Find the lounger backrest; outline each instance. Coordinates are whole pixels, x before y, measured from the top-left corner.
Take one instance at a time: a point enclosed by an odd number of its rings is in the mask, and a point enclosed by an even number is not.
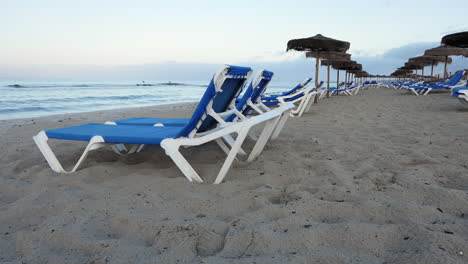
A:
[[[247,104],[249,98],[253,103],[257,103],[258,100],[261,100],[261,96],[266,89],[270,81],[273,76],[273,72],[262,70],[256,76],[251,82],[245,92],[236,105],[236,109],[240,111],[243,115],[248,115],[252,109]],[[234,114],[230,116],[224,120],[227,122],[232,122],[237,116]]]
[[[317,89],[318,88],[319,88],[323,86],[324,82],[325,81],[321,81],[318,85]]]
[[[210,109],[217,113],[225,112],[230,105],[234,105],[235,100],[241,91],[246,81],[250,76],[252,71],[250,67],[245,67],[226,65],[219,71],[214,76],[188,123],[179,134],[180,137],[194,136],[198,132],[204,132],[215,127],[216,127],[217,121],[212,117],[207,114]]]
[[[445,83],[450,86],[455,85],[462,79],[463,75],[463,71],[459,71],[455,73],[450,80],[449,80]]]
[[[264,93],[274,74],[273,72],[265,70],[262,70],[259,74],[260,78],[254,83],[254,88],[252,93],[251,100],[254,103],[260,103],[261,101],[261,97]]]
[[[283,93],[283,96],[289,95],[306,86],[312,79],[313,78],[309,78],[300,83],[295,87],[289,91]]]

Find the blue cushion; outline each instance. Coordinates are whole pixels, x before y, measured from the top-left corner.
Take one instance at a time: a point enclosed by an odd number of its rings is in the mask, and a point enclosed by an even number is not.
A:
[[[206,116],[206,108],[213,98],[213,103],[212,107],[214,111],[218,113],[226,111],[229,105],[237,96],[240,92],[248,74],[252,71],[250,67],[229,66],[229,70],[227,75],[233,75],[237,78],[227,79],[223,84],[220,92],[216,92],[213,79],[211,81],[200,102],[196,108],[190,120],[181,132],[179,136],[187,136],[195,129],[199,132],[204,132],[216,126],[217,122],[210,116]]]
[[[102,136],[106,142],[111,143],[140,144],[145,144],[158,145],[163,139],[170,138],[177,138],[183,127],[163,127],[141,126],[123,126],[99,124],[87,124],[77,126],[55,129],[44,131],[49,138],[55,139],[59,139],[83,141],[89,141],[94,136]]]
[[[165,126],[186,126],[190,120],[189,118],[159,118],[141,117],[137,117],[135,118],[131,118],[120,120],[114,121],[118,125],[133,125],[148,126],[152,126],[159,123],[163,124]]]
[[[453,92],[459,93],[461,91],[468,90],[468,87],[456,87],[458,88],[453,88],[452,91]]]
[[[279,105],[279,101],[269,101],[267,102],[263,102],[264,105],[269,106],[275,106]]]

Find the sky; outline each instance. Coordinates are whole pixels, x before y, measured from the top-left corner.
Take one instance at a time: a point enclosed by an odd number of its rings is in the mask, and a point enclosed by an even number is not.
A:
[[[214,72],[222,64],[236,64],[274,69],[282,79],[297,77],[311,73],[314,63],[299,52],[286,52],[286,44],[289,39],[308,37],[319,33],[326,36],[351,42],[350,54],[370,73],[390,73],[411,56],[421,55],[424,50],[438,45],[443,35],[468,29],[467,14],[461,10],[466,7],[466,0],[425,1],[355,0],[316,1],[294,0],[221,1],[95,0],[20,0],[10,1],[2,0],[2,14],[0,18],[0,78],[113,79],[125,78],[130,79],[153,78],[177,79],[181,75],[192,78],[206,78],[208,72]],[[467,59],[456,59],[452,67],[467,65]]]

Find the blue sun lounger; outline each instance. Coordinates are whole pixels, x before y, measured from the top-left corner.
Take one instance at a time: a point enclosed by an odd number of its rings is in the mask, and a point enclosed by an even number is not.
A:
[[[309,111],[311,105],[314,100],[311,100],[312,96],[319,93],[315,88],[305,86],[310,82],[311,79],[307,79],[299,85],[294,88],[294,92],[291,93],[291,90],[282,94],[277,95],[273,95],[262,97],[262,101],[261,103],[264,107],[277,106],[283,106],[289,103],[297,104],[296,108],[289,113],[293,117],[297,116],[300,117],[305,112]],[[319,85],[319,89],[323,84],[323,80]],[[299,86],[303,87],[299,89],[296,88]]]
[[[227,135],[237,134],[235,141],[226,158],[216,178],[215,183],[221,183],[226,175],[249,131],[255,125],[266,123],[263,131],[254,148],[256,152],[260,153],[280,116],[279,112],[273,111],[256,116],[240,122],[230,122],[220,126],[218,121],[223,119],[216,113],[225,112],[235,99],[251,74],[251,68],[227,65],[221,68],[214,76],[187,125],[182,127],[166,127],[96,124],[90,124],[40,131],[33,139],[53,170],[60,173],[70,173],[76,171],[87,155],[89,151],[110,145],[121,144],[139,144],[160,145],[189,181],[203,182],[203,180],[179,151],[180,146],[198,146],[211,141],[217,141]],[[89,142],[80,158],[71,171],[65,171],[46,141],[50,139],[71,140]]]
[[[452,96],[457,98],[462,103],[466,105],[468,105],[468,80],[466,80],[466,85],[461,87],[456,87],[451,89],[452,91]]]
[[[269,71],[263,70],[259,72],[259,73],[250,84],[243,95],[237,101],[235,107],[230,106],[236,110],[231,110],[226,112],[232,113],[237,110],[238,111],[237,114],[247,116],[251,113],[252,109],[251,105],[256,104],[258,99],[265,90],[271,79],[273,75],[273,73]],[[165,118],[143,117],[137,117],[131,118],[111,121],[107,124],[126,125],[158,126],[185,126],[191,120],[188,118]],[[238,117],[234,114],[229,114],[224,120],[227,122],[231,122]]]
[[[464,71],[457,71],[448,81],[422,85],[412,85],[406,88],[410,91],[415,95],[426,95],[433,90],[437,89],[439,90],[443,89],[444,90],[450,89],[455,86],[458,85],[462,78],[464,74]]]
[[[229,106],[229,110],[223,113],[218,113],[219,116],[224,118],[224,123],[225,122],[241,121],[249,116],[253,114],[261,114],[272,110],[262,104],[261,103],[261,96],[265,91],[273,76],[273,72],[265,70],[261,70],[251,82],[243,95],[236,100],[236,106]],[[121,125],[155,126],[185,126],[191,120],[187,118],[165,118],[143,117],[134,117],[136,118],[131,118],[106,122],[106,124]],[[271,136],[272,139],[277,139],[289,116],[290,105],[289,107],[276,108],[275,111],[281,112],[281,117]],[[235,142],[229,135],[223,139],[231,146]],[[141,150],[142,146],[137,149],[133,149],[128,152],[132,152]],[[254,158],[251,154],[247,160],[251,162]],[[224,145],[219,145],[225,150],[228,147]],[[127,150],[121,146],[118,146],[118,149]],[[247,154],[241,149],[239,153],[242,154]],[[253,138],[256,136],[249,135]],[[223,121],[218,121],[222,123]]]
[[[265,101],[274,100],[282,96],[289,96],[289,95],[294,93],[301,89],[302,89],[308,84],[309,84],[312,79],[313,78],[308,78],[303,81],[290,90],[288,91],[276,94],[271,94],[263,96],[262,95],[262,100]]]

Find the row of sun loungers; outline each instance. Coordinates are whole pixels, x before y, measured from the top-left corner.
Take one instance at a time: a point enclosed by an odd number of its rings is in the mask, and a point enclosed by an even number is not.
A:
[[[305,112],[309,111],[315,95],[322,96],[325,90],[320,87],[316,89],[309,86],[311,79],[307,79],[289,91],[277,94],[265,95],[265,91],[273,76],[272,72],[265,70],[258,72],[242,95],[242,90],[252,74],[252,68],[227,65],[219,70],[213,77],[194,112],[190,118],[172,118],[140,117],[109,121],[102,123],[94,123],[41,131],[33,139],[53,171],[60,173],[70,173],[76,171],[86,158],[90,151],[104,147],[109,146],[118,154],[125,155],[141,151],[145,145],[160,145],[190,182],[203,182],[202,178],[179,151],[181,147],[189,147],[202,145],[209,142],[214,141],[227,155],[214,183],[221,183],[228,172],[234,160],[239,156],[246,155],[248,163],[255,160],[261,153],[268,142],[277,138],[289,117],[301,116]],[[89,142],[87,146],[79,159],[72,169],[65,170],[48,144],[48,139]],[[356,94],[360,87],[351,85],[346,88],[334,89],[335,93]],[[247,137],[255,140],[254,146],[248,154],[242,147]],[[262,124],[261,134],[255,136],[253,128]]]
[[[386,84],[382,84],[382,86],[388,87],[396,89],[404,89],[413,94],[417,96],[421,95],[425,95],[429,94],[432,90],[450,90],[455,88],[462,87],[466,85],[466,80],[462,80],[465,73],[464,71],[459,71],[454,74],[451,78],[444,82],[430,83],[425,84],[422,80],[417,80],[398,82],[394,82]]]
[[[422,95],[426,95],[435,90],[450,91],[452,96],[458,99],[462,104],[468,105],[468,80],[463,80],[463,76],[467,74],[466,70],[458,71],[445,81],[443,82],[429,83],[425,84],[421,79],[416,80],[396,82],[392,82],[380,83],[379,86],[382,87],[398,89],[404,89],[413,94],[417,96]]]

